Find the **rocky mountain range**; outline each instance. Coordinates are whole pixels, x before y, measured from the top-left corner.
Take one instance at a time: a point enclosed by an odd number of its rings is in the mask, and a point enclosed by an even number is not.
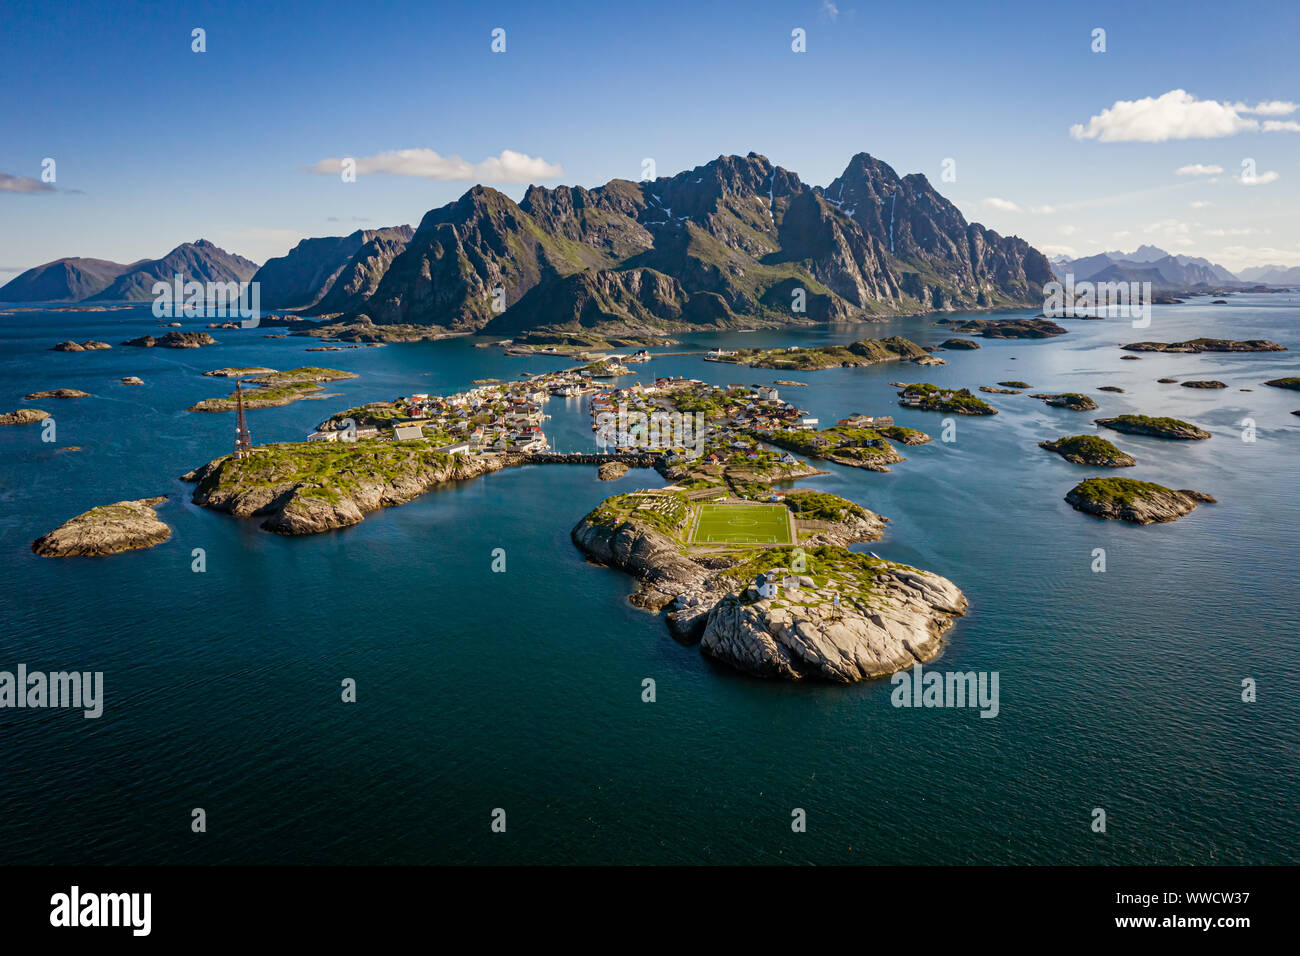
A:
[[[183,243],[159,259],[122,264],[96,259],[64,258],[25,271],[0,289],[0,301],[149,301],[153,299],[152,288],[157,281],[171,282],[176,273],[188,280],[203,282],[247,282],[257,270],[256,263],[221,249],[204,238],[192,243]]]
[[[797,175],[752,152],[746,156],[726,156],[674,176],[636,183],[618,179],[595,189],[530,187],[519,204],[492,188],[475,186],[454,202],[426,214],[404,251],[393,259],[365,306],[344,318],[381,324],[421,325],[509,336],[540,329],[663,333],[698,326],[729,327],[856,320],[930,310],[1042,304],[1042,285],[1052,279],[1047,259],[1021,239],[1004,237],[967,221],[920,174],[900,178],[887,164],[860,153],[826,190],[805,185]]]
[[[303,239],[285,256],[268,260],[252,278],[260,284],[261,305],[268,309],[299,309],[317,312],[343,312],[360,306],[374,291],[384,272],[413,236],[415,230],[407,225],[373,230],[358,230],[347,236]]]

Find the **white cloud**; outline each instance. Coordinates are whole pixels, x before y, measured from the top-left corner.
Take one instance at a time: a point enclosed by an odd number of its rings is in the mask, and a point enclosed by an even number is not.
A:
[[[984,208],[1005,212],[1018,213],[1028,213],[1036,215],[1049,214],[1056,212],[1056,207],[1049,205],[1036,205],[1025,208],[1010,200],[998,197],[988,197],[980,201],[979,205]]]
[[[1268,171],[1251,175],[1244,172],[1235,178],[1240,184],[1246,186],[1265,185],[1274,182],[1280,178],[1280,174],[1275,171]]]
[[[1300,265],[1300,249],[1281,249],[1268,247],[1227,246],[1216,253],[1216,260],[1221,262],[1227,267],[1236,271],[1254,265],[1265,265],[1278,264],[1286,266]]]
[[[1059,230],[1062,235],[1068,236],[1073,235],[1079,231],[1077,226],[1071,225],[1063,225]]]
[[[1206,229],[1202,231],[1202,235],[1217,237],[1236,236],[1240,236],[1256,234],[1258,230],[1246,227],[1239,228],[1222,228]]]
[[[983,206],[997,210],[1017,213],[1022,211],[1020,207],[1012,201],[996,197],[989,197],[981,201]]]
[[[455,155],[445,157],[426,147],[388,151],[368,157],[355,158],[358,175],[382,174],[417,177],[438,180],[502,183],[527,183],[558,178],[565,174],[561,166],[511,150],[503,150],[500,156],[487,158],[478,163],[471,163]],[[306,168],[309,172],[324,175],[340,175],[343,158],[326,158]]]
[[[1186,247],[1195,245],[1190,236],[1193,225],[1171,218],[1150,223],[1142,227],[1142,231],[1148,235],[1157,236],[1162,244]]]
[[[1263,124],[1243,113],[1281,115],[1295,108],[1293,104],[1276,101],[1258,104],[1254,107],[1200,99],[1184,90],[1175,89],[1161,95],[1132,101],[1119,100],[1086,123],[1071,125],[1070,134],[1076,139],[1094,139],[1104,142],[1155,142],[1199,138],[1220,138],[1243,132],[1291,130],[1290,122],[1268,121]]]
[[[1287,115],[1294,112],[1300,108],[1300,104],[1288,101],[1265,101],[1257,104],[1253,107],[1243,103],[1230,104],[1232,108],[1238,112],[1265,115]]]
[[[1214,175],[1224,173],[1223,167],[1216,165],[1209,165],[1197,163],[1183,166],[1175,170],[1175,174],[1180,176],[1191,175]]]
[[[1189,204],[1191,208],[1196,209],[1207,208],[1214,205],[1211,201],[1198,200],[1197,201],[1193,201]]]
[[[838,19],[840,12],[836,4],[828,0],[823,0],[821,8],[821,12],[824,16],[833,21]]]
[[[1264,132],[1289,131],[1300,131],[1300,122],[1292,120],[1281,121],[1275,120],[1264,121],[1263,128]]]

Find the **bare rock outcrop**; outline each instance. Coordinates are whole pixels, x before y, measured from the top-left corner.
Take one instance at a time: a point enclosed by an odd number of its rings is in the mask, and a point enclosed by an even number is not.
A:
[[[167,540],[171,533],[170,527],[158,519],[154,509],[167,498],[163,497],[122,501],[111,505],[96,507],[73,518],[33,542],[31,547],[36,554],[49,557],[99,556],[152,547]]]

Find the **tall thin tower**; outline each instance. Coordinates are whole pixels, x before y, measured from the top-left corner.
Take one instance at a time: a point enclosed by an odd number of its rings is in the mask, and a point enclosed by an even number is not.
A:
[[[251,453],[251,437],[246,421],[242,392],[241,380],[236,380],[237,418],[236,436],[234,446],[234,458],[241,459],[248,457]]]

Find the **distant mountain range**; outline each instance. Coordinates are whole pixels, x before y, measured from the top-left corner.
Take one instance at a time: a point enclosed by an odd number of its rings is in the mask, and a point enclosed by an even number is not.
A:
[[[192,281],[248,281],[258,269],[256,263],[221,249],[203,238],[195,242],[182,244],[160,259],[121,264],[98,259],[64,258],[27,270],[0,288],[0,301],[15,302],[78,301],[150,301],[153,297],[151,290],[157,281],[171,281],[177,273]]]
[[[1238,275],[1244,281],[1276,285],[1300,285],[1300,266],[1288,267],[1280,265],[1265,265],[1267,266],[1252,267],[1242,270]]]
[[[1143,245],[1131,253],[1113,251],[1076,259],[1063,256],[1054,257],[1051,261],[1052,269],[1062,281],[1067,274],[1072,274],[1076,282],[1151,281],[1154,289],[1166,291],[1195,291],[1199,286],[1209,289],[1251,284],[1279,284],[1300,283],[1300,266],[1289,270],[1279,266],[1254,267],[1237,274],[1204,258],[1176,255],[1151,245]]]

